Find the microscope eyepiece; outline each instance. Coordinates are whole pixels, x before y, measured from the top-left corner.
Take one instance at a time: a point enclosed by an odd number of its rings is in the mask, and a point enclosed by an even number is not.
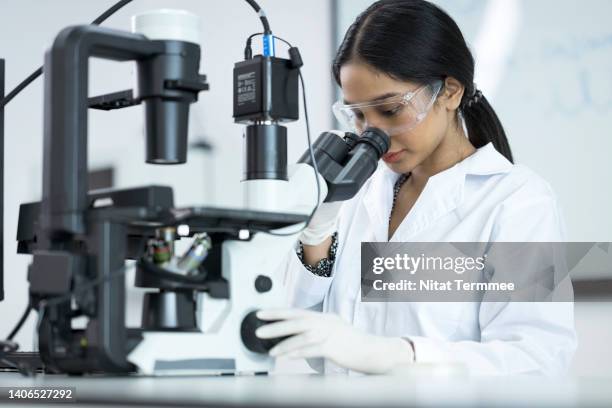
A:
[[[353,133],[344,133],[342,137],[338,132],[323,132],[313,145],[315,159],[320,173],[326,181],[328,188],[328,194],[324,202],[343,201],[352,198],[361,188],[377,168],[379,159],[388,151],[390,145],[389,136],[383,130],[371,127],[366,129],[360,136]],[[313,165],[308,151],[306,151],[298,162]]]
[[[365,143],[375,150],[378,161],[389,149],[390,145],[389,137],[386,132],[378,128],[370,127],[365,130],[357,140],[357,144],[361,143]]]

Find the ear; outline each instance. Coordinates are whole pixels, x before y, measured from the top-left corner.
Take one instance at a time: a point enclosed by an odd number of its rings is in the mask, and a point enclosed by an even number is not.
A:
[[[456,110],[459,108],[462,97],[465,90],[464,86],[456,79],[452,77],[448,77],[445,79],[443,93],[439,98],[440,102],[445,106],[447,110]]]

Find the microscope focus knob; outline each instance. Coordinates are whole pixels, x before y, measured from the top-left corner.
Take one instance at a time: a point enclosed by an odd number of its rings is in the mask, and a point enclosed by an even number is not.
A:
[[[247,314],[243,320],[241,326],[241,337],[244,344],[247,349],[253,352],[263,354],[267,354],[270,349],[290,336],[286,336],[272,339],[260,339],[255,334],[256,330],[263,325],[273,323],[273,321],[267,321],[259,319],[256,315],[257,311],[255,310]]]
[[[270,291],[272,287],[272,282],[271,278],[265,275],[258,275],[255,280],[255,288],[258,293],[264,293]]]

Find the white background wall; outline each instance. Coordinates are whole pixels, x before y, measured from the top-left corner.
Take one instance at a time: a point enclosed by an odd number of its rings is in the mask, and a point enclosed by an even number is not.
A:
[[[151,184],[164,184],[173,186],[176,205],[203,204],[238,207],[242,204],[241,176],[242,126],[232,123],[232,64],[242,59],[246,36],[262,30],[259,18],[244,1],[182,0],[135,0],[105,22],[104,26],[130,31],[130,17],[139,12],[163,7],[185,9],[202,17],[202,53],[201,72],[208,76],[210,91],[200,94],[200,101],[192,107],[190,139],[195,140],[195,136],[205,135],[215,147],[212,155],[191,151],[186,165],[161,168],[144,163],[144,143],[141,107],[135,107],[111,112],[91,111],[89,117],[89,168],[116,166],[116,186],[123,187]],[[42,125],[42,80],[38,79],[6,107],[5,197],[5,301],[0,303],[0,337],[5,337],[16,322],[27,301],[26,269],[31,257],[17,254],[15,238],[19,203],[39,200],[41,195]],[[43,62],[44,52],[60,29],[69,25],[88,23],[113,4],[115,0],[95,1],[71,0],[0,0],[0,57],[7,59],[7,89],[11,89]],[[311,0],[306,2],[275,0],[260,0],[260,5],[266,10],[273,32],[299,47],[305,64],[303,69],[306,85],[313,136],[331,127],[331,6],[329,0]],[[91,65],[90,96],[132,87],[131,64],[94,60]],[[289,124],[289,161],[294,163],[306,147],[304,121]],[[24,349],[30,349],[34,321],[32,317],[17,338]],[[278,43],[276,55],[285,56],[284,46]]]

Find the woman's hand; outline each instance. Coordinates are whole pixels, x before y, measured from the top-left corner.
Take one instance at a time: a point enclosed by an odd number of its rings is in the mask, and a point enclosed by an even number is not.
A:
[[[415,359],[411,344],[404,339],[397,337],[385,337],[367,334],[351,326],[336,315],[316,312],[299,309],[269,309],[257,312],[257,317],[263,320],[281,320],[261,327],[256,331],[256,335],[262,339],[292,336],[280,343],[270,350],[270,356],[285,356],[291,358],[313,358],[322,357],[330,360],[336,364],[345,368],[365,373],[379,374],[389,372],[400,366],[412,363]]]
[[[328,203],[322,202],[308,225],[304,230],[299,237],[299,239],[303,244],[313,246],[321,244],[337,230],[337,223],[339,215],[343,202],[339,202]]]

